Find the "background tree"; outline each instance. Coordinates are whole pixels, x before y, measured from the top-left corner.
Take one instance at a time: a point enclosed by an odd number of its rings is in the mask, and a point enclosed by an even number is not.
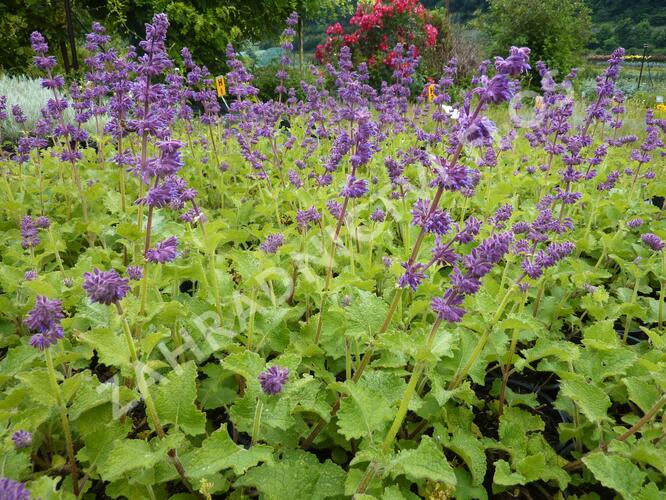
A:
[[[304,64],[304,25],[309,22],[323,18],[328,18],[332,16],[346,17],[353,12],[357,2],[354,0],[296,0],[295,10],[299,15],[298,33],[299,35],[299,64],[302,71]]]
[[[585,47],[591,36],[591,12],[584,0],[490,0],[490,9],[478,17],[475,24],[489,35],[492,43],[490,54],[498,54],[506,52],[507,48],[513,45],[530,47],[532,51],[530,61],[544,60],[551,68],[557,69],[562,74],[566,74],[570,68],[580,62]]]
[[[2,0],[0,4],[0,31],[3,39],[0,45],[0,69],[10,73],[31,72],[33,51],[30,46],[30,32],[38,30],[46,37],[54,53],[57,53],[64,68],[69,72],[71,62],[76,62],[71,40],[82,39],[83,35],[90,27],[93,18],[97,19],[101,10],[104,14],[107,0],[90,0],[74,2],[70,0]],[[69,37],[66,9],[68,3],[72,13],[71,38]]]

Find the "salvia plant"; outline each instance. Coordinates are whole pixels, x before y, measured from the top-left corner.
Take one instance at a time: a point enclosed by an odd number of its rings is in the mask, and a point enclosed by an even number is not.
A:
[[[574,94],[575,70],[560,79],[523,46],[483,63],[467,88],[457,82],[457,59],[451,58],[427,92],[414,88],[419,53],[403,43],[392,48],[392,79],[371,87],[368,67],[343,47],[299,89],[287,88],[297,14],[286,20],[275,100],[260,102],[252,75],[231,45],[227,49],[226,100],[218,100],[212,75],[186,47],[177,61],[168,57],[168,16],[157,14],[137,47],[116,48],[98,22],[86,38],[86,72],[80,81],[65,82],[46,39],[36,31],[31,38],[45,101],[36,118],[11,94],[0,97],[0,122],[12,124],[0,155],[2,194],[0,201],[0,435],[0,499],[55,498],[390,498],[485,498],[658,499],[666,492],[666,321],[665,120],[656,112],[638,110],[617,85],[625,51],[617,48],[597,81],[592,99]],[[534,70],[540,77],[539,93],[520,86]]]

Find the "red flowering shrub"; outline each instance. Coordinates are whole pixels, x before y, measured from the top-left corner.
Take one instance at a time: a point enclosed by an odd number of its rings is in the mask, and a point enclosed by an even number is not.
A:
[[[337,60],[339,50],[343,46],[348,46],[357,62],[363,61],[367,62],[370,72],[381,78],[393,71],[393,61],[396,55],[393,50],[399,42],[406,47],[412,47],[416,54],[424,58],[441,58],[445,46],[444,27],[440,16],[435,16],[422,5],[419,0],[374,0],[374,3],[360,2],[347,30],[339,23],[328,26],[326,42],[317,46],[316,57],[321,64]],[[438,65],[440,70],[445,61]]]

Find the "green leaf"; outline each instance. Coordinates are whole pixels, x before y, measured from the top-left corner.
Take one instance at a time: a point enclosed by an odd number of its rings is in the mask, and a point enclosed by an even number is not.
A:
[[[249,383],[257,383],[257,377],[265,369],[265,361],[255,352],[245,350],[240,353],[234,353],[227,356],[222,360],[221,365],[226,369],[234,373],[242,376]]]
[[[46,369],[41,369],[19,374],[15,377],[22,381],[25,386],[30,389],[30,398],[35,402],[41,405],[55,407],[57,404],[57,400],[56,396],[53,392],[48,373]]]
[[[392,475],[396,476],[400,474],[404,474],[411,479],[416,480],[425,479],[453,486],[457,483],[455,473],[442,452],[429,436],[423,436],[419,445],[416,449],[401,451],[393,461],[390,466]]]
[[[225,427],[221,427],[202,442],[201,448],[192,451],[182,457],[184,467],[188,475],[194,478],[198,478],[211,475],[224,469],[233,468],[234,474],[241,475],[260,462],[273,463],[272,450],[269,446],[257,445],[247,449],[237,445],[232,441]]]
[[[285,453],[279,462],[259,466],[250,470],[235,482],[234,487],[253,486],[268,500],[292,500],[296,497],[300,500],[317,500],[344,495],[345,472],[330,460],[320,463],[315,455],[299,450],[293,450]]]
[[[565,380],[561,382],[561,393],[565,396],[573,400],[582,413],[592,422],[597,423],[608,419],[607,412],[611,405],[610,397],[600,388],[592,384],[579,379]]]
[[[595,452],[582,458],[586,466],[603,486],[613,489],[619,493],[626,499],[632,499],[637,497],[646,478],[646,474],[630,461],[626,458],[614,455],[610,455],[600,452]]]
[[[76,420],[86,411],[110,401],[112,396],[111,391],[105,390],[101,391],[97,390],[99,386],[96,380],[88,378],[75,393],[73,400],[69,408],[69,416],[71,420]]]
[[[638,405],[641,410],[645,413],[655,404],[660,395],[659,391],[652,381],[646,378],[632,377],[627,377],[622,380],[626,386],[629,394],[629,399]]]
[[[29,345],[20,345],[11,348],[7,351],[4,357],[0,362],[0,386],[12,378],[15,374],[24,369],[32,363],[32,361],[39,357],[41,353]]]
[[[462,430],[455,430],[452,439],[443,443],[444,447],[451,450],[457,455],[462,458],[471,473],[473,485],[478,485],[482,483],[486,474],[487,466],[485,451],[484,446],[480,443],[478,439],[471,434]]]
[[[131,439],[116,440],[105,461],[98,463],[98,471],[103,480],[108,481],[112,481],[122,477],[126,482],[126,475],[131,472],[139,470],[151,470],[159,462],[166,459],[167,450],[176,443],[172,444],[173,439],[167,439],[159,441],[155,446],[143,440]]]
[[[195,435],[202,434],[205,429],[205,414],[198,410],[195,404],[197,393],[196,383],[197,371],[195,362],[191,361],[178,367],[161,380],[155,392],[155,406],[162,425],[167,424],[173,424],[189,435]]]
[[[509,463],[501,459],[495,462],[495,471],[493,480],[494,484],[505,486],[512,486],[518,484],[527,484],[527,479],[521,474],[516,472],[512,472]]]
[[[81,335],[81,340],[88,344],[97,352],[100,362],[108,366],[122,367],[129,365],[130,361],[129,350],[126,341],[122,335],[106,327],[98,327]]]
[[[615,321],[610,320],[597,322],[583,330],[583,342],[586,346],[601,350],[610,350],[616,348],[619,344],[619,340],[613,326]]]
[[[60,477],[52,478],[48,476],[42,476],[34,481],[31,481],[27,488],[31,494],[31,498],[37,498],[41,500],[61,500],[70,498],[74,499],[74,494],[69,494],[63,491],[57,491],[57,486],[61,479]]]
[[[101,463],[105,463],[110,452],[115,446],[117,442],[122,442],[131,429],[132,425],[128,418],[123,424],[118,420],[112,420],[105,425],[101,425],[94,431],[84,437],[85,446],[78,451],[77,456],[78,460],[91,466]]]
[[[394,413],[392,409],[393,404],[399,400],[405,387],[404,380],[395,375],[384,372],[373,371],[365,374],[357,384],[350,381],[338,385],[340,391],[349,396],[342,399],[340,409],[337,414],[340,432],[348,439],[354,439],[369,436],[374,432],[381,430],[386,422],[392,420]]]
[[[372,335],[378,331],[386,316],[388,308],[387,304],[374,293],[362,290],[357,290],[353,295],[351,303],[346,310],[349,321],[349,327],[346,334],[352,336],[360,336],[364,334]]]

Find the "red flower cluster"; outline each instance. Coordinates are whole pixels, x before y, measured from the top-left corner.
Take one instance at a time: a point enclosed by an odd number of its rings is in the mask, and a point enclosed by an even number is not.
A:
[[[328,27],[326,43],[316,47],[316,58],[321,63],[334,60],[341,46],[349,46],[355,54],[365,59],[371,68],[381,62],[391,68],[394,55],[392,51],[397,43],[419,47],[435,47],[439,34],[437,28],[430,24],[430,14],[418,0],[375,0],[374,4],[360,3],[354,15],[349,21],[349,25],[356,28],[347,34],[339,22]]]

